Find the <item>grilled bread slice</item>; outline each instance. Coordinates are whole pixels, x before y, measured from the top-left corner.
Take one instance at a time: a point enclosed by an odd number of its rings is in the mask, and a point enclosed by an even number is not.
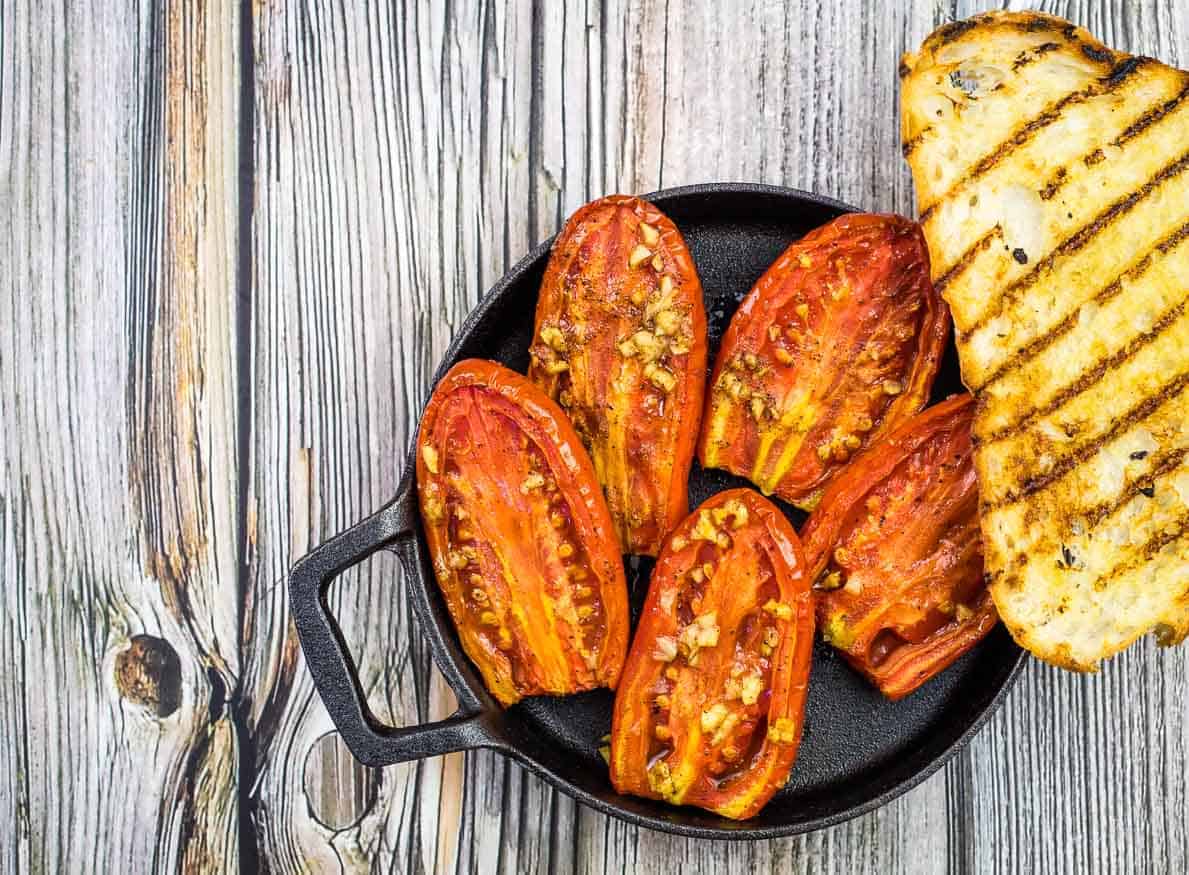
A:
[[[1189,74],[1148,59],[1110,50],[1082,29],[1055,17],[1033,13],[991,13],[941,27],[902,62],[902,133],[937,283],[952,309],[964,381],[978,398],[975,435],[986,566],[998,611],[1017,641],[1037,656],[1056,665],[1085,672],[1151,630],[1163,644],[1179,643],[1189,632],[1189,312]]]

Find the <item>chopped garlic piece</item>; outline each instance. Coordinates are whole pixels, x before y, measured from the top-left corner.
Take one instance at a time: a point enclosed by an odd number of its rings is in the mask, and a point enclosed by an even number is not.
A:
[[[672,636],[659,636],[655,642],[655,649],[652,655],[654,659],[663,662],[671,662],[676,656],[678,651],[677,642]]]
[[[629,254],[628,259],[629,268],[636,268],[652,257],[652,251],[646,246],[642,244],[638,244]]]
[[[648,769],[647,773],[650,789],[666,799],[676,794],[676,787],[669,768],[665,762],[659,761]]]
[[[744,678],[741,687],[741,693],[740,697],[744,705],[752,705],[756,703],[760,695],[763,691],[763,682],[761,677],[757,674],[753,674]]]
[[[656,329],[657,333],[669,335],[673,335],[677,334],[681,327],[681,317],[679,313],[671,308],[658,312],[655,318]]]
[[[792,608],[788,604],[769,599],[763,607],[764,611],[775,616],[779,619],[788,620],[792,619]]]
[[[821,579],[818,584],[818,588],[825,591],[830,591],[840,588],[843,584],[843,579],[840,571],[834,570]]]
[[[649,380],[658,388],[666,392],[670,392],[676,387],[676,377],[669,371],[663,368],[656,368],[649,376]]]
[[[735,729],[737,725],[741,722],[742,716],[740,712],[731,712],[714,733],[711,739],[711,745],[716,746],[721,744]]]
[[[711,515],[707,511],[703,510],[698,513],[697,520],[693,529],[690,533],[690,537],[694,540],[717,541],[718,531],[715,527]]]
[[[631,340],[633,344],[640,352],[646,362],[651,362],[660,356],[663,351],[662,344],[654,334],[645,330],[639,330],[633,334]]]
[[[435,448],[427,444],[422,446],[422,457],[427,469],[433,474],[438,474],[440,471],[438,454]]]
[[[720,630],[717,624],[717,613],[712,611],[695,618],[694,625],[697,629],[696,642],[699,647],[711,647],[717,644]]]
[[[540,335],[543,342],[556,351],[560,352],[566,350],[566,341],[564,335],[556,326],[550,325],[543,325],[540,331]]]
[[[718,642],[719,636],[719,630],[717,626],[714,627],[701,629],[697,634],[696,641],[699,647],[703,648],[715,646]]]
[[[431,522],[436,522],[442,520],[445,514],[445,509],[443,501],[439,497],[430,496],[425,499],[423,504],[426,515]]]
[[[533,473],[526,477],[520,486],[520,491],[525,494],[544,485],[545,479],[540,473]]]
[[[796,723],[793,719],[786,717],[782,717],[777,719],[774,723],[770,724],[767,735],[768,740],[780,744],[792,744],[795,740]]]
[[[729,712],[725,704],[721,703],[716,703],[712,707],[701,714],[700,723],[702,731],[708,733],[712,732],[720,726]]]

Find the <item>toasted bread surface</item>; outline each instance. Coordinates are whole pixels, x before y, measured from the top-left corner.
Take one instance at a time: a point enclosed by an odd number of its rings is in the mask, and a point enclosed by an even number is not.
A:
[[[990,13],[941,27],[901,63],[903,150],[912,168],[935,281],[952,309],[963,379],[979,400],[974,429],[987,574],[999,613],[1018,642],[1040,658],[1069,669],[1089,670],[1151,630],[1163,644],[1183,641],[1189,628],[1189,275],[1189,74],[1149,59],[1115,52],[1069,21],[1038,13]]]

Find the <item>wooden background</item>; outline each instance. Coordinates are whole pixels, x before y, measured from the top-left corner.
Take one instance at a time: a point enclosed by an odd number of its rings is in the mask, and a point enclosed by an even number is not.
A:
[[[896,60],[939,23],[985,8],[986,2],[819,0],[738,4],[700,0],[396,4],[263,0],[241,8],[233,3],[3,0],[0,10],[0,362],[0,666],[0,813],[0,870],[16,872],[307,871],[687,872],[1186,871],[1189,649],[1161,653],[1146,641],[1088,678],[1030,665],[1000,714],[945,770],[882,810],[831,830],[782,842],[724,845],[641,831],[583,808],[494,754],[458,755],[375,772],[357,767],[338,742],[306,672],[287,616],[285,571],[309,547],[373,510],[393,494],[410,431],[436,361],[471,305],[517,259],[588,198],[712,180],[765,181],[820,191],[872,209],[912,211],[909,176],[898,149]],[[336,587],[333,598],[376,712],[399,725],[445,715],[452,705],[410,617],[395,560],[386,553]],[[1187,0],[1056,0],[1036,5],[1076,20],[1116,47],[1189,65]]]

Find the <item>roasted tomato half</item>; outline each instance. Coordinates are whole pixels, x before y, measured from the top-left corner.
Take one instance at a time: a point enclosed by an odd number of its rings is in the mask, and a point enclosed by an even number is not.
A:
[[[942,355],[949,326],[949,313],[932,286],[926,245],[918,224],[899,216],[855,214],[840,217],[791,245],[750,290],[728,327],[715,366],[699,445],[702,466],[722,468],[752,480],[764,493],[773,493],[809,511],[815,506],[824,487],[850,459],[891,428],[919,410],[927,398]]]
[[[951,664],[989,632],[999,619],[984,580],[977,507],[978,499],[971,444],[972,397],[956,395],[910,419],[859,458],[828,489],[801,532],[817,594],[818,618],[824,637],[891,700],[900,699]]]
[[[736,489],[715,495],[679,525],[666,543],[654,570],[642,616],[615,701],[610,756],[611,779],[617,791],[704,808],[737,820],[753,816],[787,782],[800,740],[813,637],[813,605],[799,539],[779,510],[753,490]]]
[[[599,687],[616,687],[624,662],[629,631],[626,582],[612,523],[586,453],[563,411],[523,376],[491,362],[467,359],[453,367],[437,386],[426,409],[419,432],[416,472],[423,523],[436,575],[465,652],[478,667],[490,692],[505,706],[534,694],[563,694]]]
[[[687,482],[700,421],[707,358],[706,323],[701,284],[683,238],[671,221],[654,206],[637,198],[616,195],[590,203],[574,214],[558,237],[542,283],[537,310],[529,376],[566,410],[592,459],[625,553],[656,555],[663,538],[687,513]]]

